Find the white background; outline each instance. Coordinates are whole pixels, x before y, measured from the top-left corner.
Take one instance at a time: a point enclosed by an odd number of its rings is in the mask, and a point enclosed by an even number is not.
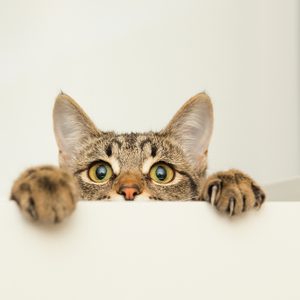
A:
[[[280,180],[300,174],[299,73],[299,0],[222,0],[132,1],[0,0],[0,166],[0,202],[6,200],[13,179],[27,166],[44,163],[56,163],[57,151],[52,130],[51,112],[55,96],[61,89],[73,96],[92,117],[100,128],[121,131],[140,131],[162,128],[186,99],[204,88],[210,94],[214,102],[216,122],[210,153],[210,171],[235,167],[245,170],[264,183]],[[22,299],[169,299],[299,299],[299,203],[266,203],[259,212],[251,212],[242,218],[227,219],[216,214],[207,203],[109,203],[103,202],[81,203],[70,219],[57,227],[44,227],[25,222],[14,203],[0,203],[0,298],[9,300]]]
[[[118,131],[142,131],[162,128],[182,104],[191,96],[205,88],[213,99],[215,110],[215,129],[210,151],[210,171],[235,167],[245,170],[263,183],[271,182],[300,174],[299,77],[299,0],[242,0],[126,1],[34,1],[0,0],[0,114],[1,156],[0,194],[7,196],[13,179],[27,166],[45,163],[56,163],[56,147],[52,130],[51,112],[55,96],[61,89],[74,97],[102,129],[114,129]]]

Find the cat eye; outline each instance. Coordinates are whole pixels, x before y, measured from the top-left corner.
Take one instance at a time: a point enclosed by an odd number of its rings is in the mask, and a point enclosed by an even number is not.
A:
[[[173,169],[168,165],[164,163],[158,163],[154,165],[153,165],[151,169],[149,174],[151,178],[154,182],[162,184],[166,184],[170,182],[174,179],[175,173]]]
[[[92,165],[88,171],[88,175],[91,180],[96,183],[104,183],[108,181],[112,176],[113,175],[113,171],[111,167],[108,163],[104,162],[99,162],[93,165]]]

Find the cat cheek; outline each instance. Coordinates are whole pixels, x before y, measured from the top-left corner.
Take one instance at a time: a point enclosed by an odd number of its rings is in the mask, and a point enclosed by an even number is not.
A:
[[[112,190],[110,190],[108,194],[111,200],[124,200],[123,197],[124,196],[119,195],[116,191]]]
[[[153,193],[152,193],[149,191],[145,189],[141,194],[140,196],[146,198],[152,199],[154,197]]]

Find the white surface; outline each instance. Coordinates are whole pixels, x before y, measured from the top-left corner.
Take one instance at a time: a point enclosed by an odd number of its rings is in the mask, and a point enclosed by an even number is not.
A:
[[[52,131],[51,111],[54,99],[60,89],[72,94],[93,118],[100,128],[120,131],[161,129],[185,100],[200,90],[206,89],[214,101],[216,121],[210,153],[210,170],[220,170],[232,167],[243,169],[262,183],[280,180],[300,174],[299,81],[299,38],[299,0],[243,0],[212,0],[144,1],[118,0],[114,1],[26,0],[1,0],[0,5],[0,83],[0,118],[1,168],[6,172],[0,172],[0,195],[7,197],[13,179],[25,168],[31,165],[57,162],[57,152]]]
[[[199,202],[195,203],[130,203],[84,202],[79,205],[75,214],[66,223],[49,228],[40,227],[25,221],[20,215],[15,203],[0,204],[0,234],[1,238],[0,261],[0,299],[11,300],[49,300],[116,299],[141,300],[166,299],[213,300],[217,299],[282,300],[300,299],[299,279],[300,275],[300,244],[299,239],[300,217],[300,202],[287,202],[268,203],[258,212],[252,212],[242,218],[229,219],[219,215],[206,203]]]

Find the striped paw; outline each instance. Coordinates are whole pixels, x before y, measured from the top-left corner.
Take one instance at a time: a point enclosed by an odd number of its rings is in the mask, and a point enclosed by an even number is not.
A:
[[[260,208],[265,199],[265,193],[255,181],[247,175],[237,170],[231,170],[224,172],[219,172],[207,178],[202,193],[202,199],[211,203],[218,211],[231,215],[238,215],[253,208]]]
[[[72,213],[75,208],[78,197],[77,187],[74,179],[71,175],[59,168],[48,166],[27,169],[15,182],[12,188],[11,199],[16,201],[24,215],[35,221],[38,221],[42,223],[59,223],[66,217]]]

